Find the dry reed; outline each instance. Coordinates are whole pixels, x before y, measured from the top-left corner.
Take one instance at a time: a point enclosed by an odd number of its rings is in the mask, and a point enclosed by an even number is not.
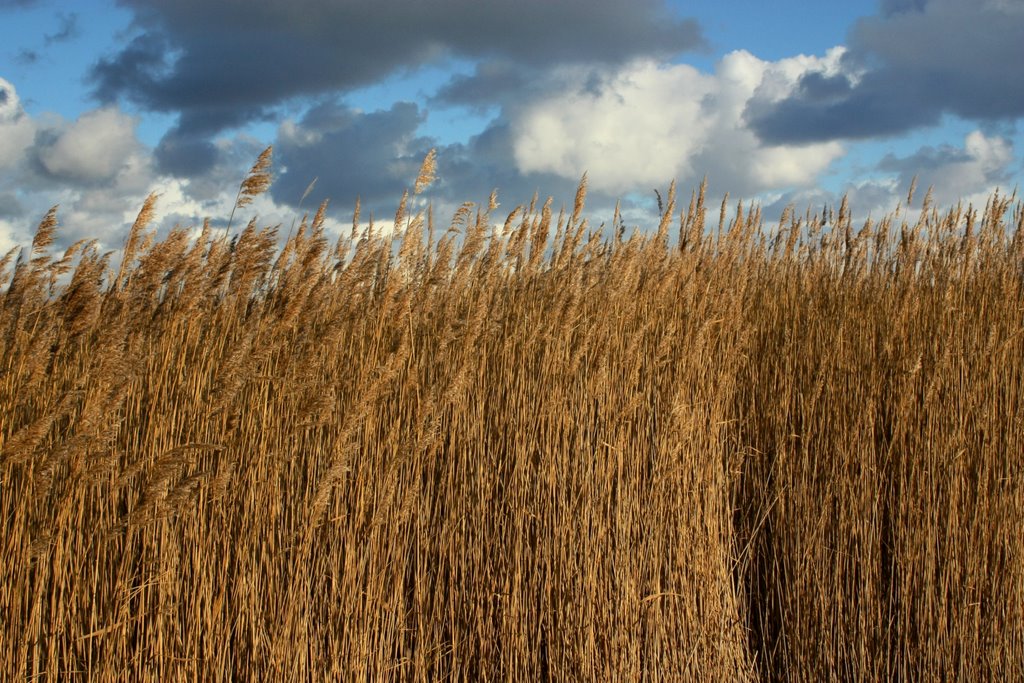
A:
[[[993,196],[983,212],[958,207],[942,215],[926,199],[920,219],[909,225],[903,211],[855,230],[847,204],[824,214],[786,212],[776,235],[769,234],[756,207],[722,208],[717,231],[705,231],[705,186],[678,212],[672,187],[655,234],[628,236],[617,212],[610,240],[586,227],[584,180],[569,214],[554,217],[551,200],[514,209],[500,234],[491,229],[496,201],[459,208],[447,233],[435,242],[433,212],[412,215],[404,197],[391,237],[359,224],[331,249],[323,232],[325,205],[277,251],[277,233],[252,223],[233,238],[173,231],[159,243],[145,237],[156,197],[147,199],[115,275],[93,244],[80,245],[56,262],[45,255],[57,225],[55,210],[41,224],[28,259],[0,265],[0,436],[0,672],[9,679],[110,680],[807,680],[1010,680],[1024,676],[1024,556],[1020,549],[1024,504],[1024,211],[1014,197]],[[239,190],[238,208],[267,187],[269,148]],[[422,194],[435,176],[432,154],[412,189]]]

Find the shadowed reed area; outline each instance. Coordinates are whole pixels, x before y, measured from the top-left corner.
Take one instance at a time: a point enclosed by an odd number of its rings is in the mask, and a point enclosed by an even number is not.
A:
[[[1024,208],[1012,198],[993,196],[984,211],[924,209],[855,228],[846,204],[824,215],[787,213],[776,231],[743,207],[706,229],[703,188],[683,210],[670,191],[658,230],[628,237],[617,216],[607,238],[584,221],[585,180],[570,211],[554,216],[550,202],[517,208],[497,230],[490,205],[465,204],[441,235],[406,193],[389,236],[354,219],[351,233],[329,245],[323,229],[325,207],[290,236],[282,251],[272,229],[173,231],[158,242],[149,228],[155,198],[146,201],[116,273],[93,243],[76,244],[61,258],[48,256],[57,214],[45,218],[26,257],[2,262],[0,312],[0,671],[11,679],[49,674],[49,680],[866,681],[1011,680],[1024,674],[1024,492]],[[269,149],[239,191],[239,206],[266,187]],[[432,180],[430,156],[411,197]]]

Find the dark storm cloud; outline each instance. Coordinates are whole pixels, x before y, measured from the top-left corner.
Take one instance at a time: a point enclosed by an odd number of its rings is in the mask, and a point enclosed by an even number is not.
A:
[[[844,71],[862,76],[844,84],[841,77],[807,76],[791,96],[775,103],[754,97],[745,116],[762,140],[771,144],[815,142],[840,138],[862,138],[899,133],[938,122],[946,112],[977,121],[1011,120],[1024,115],[1024,71],[1018,68],[1024,31],[1024,4],[1019,0],[934,0],[927,2],[884,1],[882,16],[860,20],[850,33],[849,50],[843,59]]]
[[[271,189],[272,196],[278,203],[296,205],[313,179],[318,178],[315,190],[306,200],[306,205],[313,205],[327,198],[346,205],[359,195],[366,207],[394,206],[406,186],[414,179],[423,158],[433,145],[430,140],[416,136],[416,131],[423,119],[423,114],[413,103],[397,103],[388,110],[364,114],[336,102],[327,102],[314,107],[293,127],[283,129],[275,145],[275,165],[287,169],[275,179]]]
[[[194,86],[200,83],[225,88],[217,95],[270,102],[292,94],[318,92],[326,87],[343,89],[373,82],[400,66],[413,66],[447,52],[468,57],[503,57],[519,63],[547,64],[568,61],[620,61],[639,54],[671,54],[703,44],[697,23],[672,16],[660,0],[504,0],[495,3],[472,0],[437,0],[433,2],[326,0],[262,0],[255,2],[188,0],[170,3],[159,0],[123,0],[138,11],[138,18],[153,33],[164,35],[182,54],[171,73],[148,84],[143,95],[162,101],[188,105],[195,95]],[[115,56],[110,64],[134,61],[130,52]]]
[[[943,107],[923,103],[933,97],[922,84],[883,71],[867,74],[859,84],[845,95],[838,97],[824,97],[801,88],[792,96],[777,102],[764,102],[755,97],[748,104],[744,117],[761,140],[769,144],[793,144],[821,142],[842,138],[856,139],[898,134],[916,127],[938,123]]]
[[[124,93],[135,98],[145,100],[147,90],[151,89],[154,83],[166,75],[170,68],[166,61],[169,45],[163,34],[158,32],[150,32],[135,37],[113,58],[99,60],[91,69],[91,79],[94,84],[94,95],[104,103],[111,102]],[[154,101],[145,101],[151,108],[157,108]]]
[[[607,84],[607,65],[593,63],[576,65],[571,71],[562,73],[550,66],[518,63],[506,60],[494,60],[477,64],[473,73],[455,75],[435,93],[430,102],[448,106],[462,106],[483,110],[498,106],[514,109],[537,97],[544,97],[571,87],[591,96],[600,97]]]
[[[455,76],[436,93],[435,100],[443,104],[468,106],[475,108],[487,108],[499,103],[507,96],[520,96],[541,79],[537,77],[536,69],[518,66],[508,61],[492,61],[479,64],[472,74]]]
[[[849,95],[853,87],[847,76],[840,74],[830,76],[817,72],[810,72],[801,77],[798,84],[798,91],[799,95],[809,101],[834,101]]]
[[[218,151],[214,144],[206,137],[182,133],[176,129],[166,133],[154,149],[154,156],[158,170],[164,173],[184,177],[207,172],[215,165],[219,158]]]
[[[156,163],[162,172],[183,176],[189,176],[209,172],[218,161],[218,151],[209,139],[213,134],[228,128],[267,119],[269,108],[252,102],[245,103],[212,95],[196,84],[196,90],[189,95],[186,88],[178,103],[161,99],[153,89],[155,84],[168,76],[174,68],[167,60],[172,48],[168,38],[160,33],[148,33],[132,39],[115,60],[100,60],[92,69],[96,95],[101,102],[112,103],[122,94],[129,94],[145,107],[153,110],[179,113],[178,123],[166,133],[155,149]]]
[[[142,33],[125,48],[98,63],[91,72],[96,94],[103,102],[124,97],[152,110],[183,113],[180,133],[194,133],[188,114],[215,101],[221,107],[238,109],[243,120],[293,97],[343,91],[373,83],[397,71],[449,56],[538,66],[569,62],[619,62],[638,55],[669,55],[704,45],[697,23],[674,16],[662,0],[504,0],[495,3],[476,0],[436,0],[432,2],[408,2],[404,0],[261,0],[247,3],[233,0],[122,0],[135,14]]]
[[[179,116],[178,123],[165,134],[154,150],[158,168],[162,172],[174,175],[188,177],[208,172],[219,161],[219,151],[210,139],[212,135],[224,129],[258,121],[271,121],[270,111],[257,107],[236,107],[224,106],[213,101],[207,105],[192,107]]]

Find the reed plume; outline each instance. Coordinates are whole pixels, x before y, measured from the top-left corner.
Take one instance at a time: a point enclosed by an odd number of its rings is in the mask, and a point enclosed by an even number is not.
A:
[[[0,298],[0,469],[0,678],[82,680],[708,680],[1016,680],[1024,674],[1024,558],[1018,550],[1024,500],[1020,483],[1024,404],[1024,210],[1016,196],[995,195],[983,209],[960,206],[942,212],[928,196],[912,224],[907,209],[857,226],[852,201],[814,211],[790,207],[770,226],[756,204],[722,201],[717,228],[706,228],[706,182],[682,205],[672,184],[649,231],[627,230],[618,210],[606,228],[589,228],[585,175],[565,210],[539,197],[497,216],[498,196],[456,208],[446,233],[434,239],[434,206],[416,203],[435,175],[436,153],[430,152],[389,236],[354,212],[352,227],[331,246],[326,202],[279,245],[277,232],[253,219],[236,235],[150,230],[157,195],[150,195],[130,230],[116,275],[92,241],[49,257],[59,237],[55,210],[48,214]],[[239,189],[236,210],[267,188],[271,153],[268,147]],[[1,281],[15,256],[0,260]]]

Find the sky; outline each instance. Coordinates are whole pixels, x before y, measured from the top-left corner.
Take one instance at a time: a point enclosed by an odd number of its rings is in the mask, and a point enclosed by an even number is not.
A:
[[[587,173],[590,223],[610,222],[612,207],[621,200],[627,222],[649,229],[657,195],[675,180],[685,201],[706,176],[712,201],[724,195],[759,202],[769,218],[791,203],[799,210],[835,203],[847,193],[857,216],[879,216],[895,208],[914,178],[943,206],[962,200],[981,205],[994,189],[1012,193],[1024,177],[1024,69],[1024,0],[852,0],[823,3],[782,0],[285,0],[0,0],[0,254],[29,240],[48,207],[59,203],[59,244],[94,237],[106,248],[118,249],[145,196],[157,190],[160,224],[188,226],[228,217],[244,174],[267,145],[274,145],[274,182],[270,191],[247,208],[262,224],[287,226],[330,198],[330,230],[350,225],[355,199],[385,225],[429,150],[438,149],[438,180],[425,195],[442,216],[466,201],[484,202],[496,187],[503,211],[528,202],[535,193],[571,205],[580,176]]]

